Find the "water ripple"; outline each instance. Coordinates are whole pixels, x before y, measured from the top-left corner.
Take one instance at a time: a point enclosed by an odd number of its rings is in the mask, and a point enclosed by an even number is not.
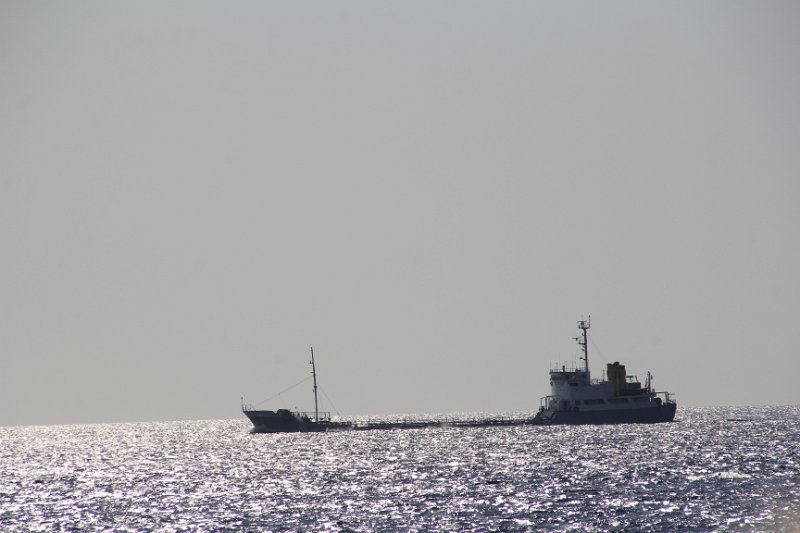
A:
[[[440,428],[319,434],[250,435],[245,421],[218,421],[0,428],[0,523],[2,531],[248,531],[795,531],[800,501],[800,407],[765,408],[683,409],[676,423],[644,426]]]

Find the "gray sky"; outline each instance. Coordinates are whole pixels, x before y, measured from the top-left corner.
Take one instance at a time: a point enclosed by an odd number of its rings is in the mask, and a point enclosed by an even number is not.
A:
[[[800,296],[800,58],[800,4],[793,2],[456,2],[2,2],[0,20],[0,425],[240,417],[239,396],[256,403],[305,378],[309,346],[314,345],[325,403],[345,415],[420,412],[535,410],[547,393],[550,363],[575,361],[576,320],[592,313],[591,363],[597,378],[606,362],[621,361],[641,377],[651,369],[657,388],[675,392],[680,406],[798,404],[797,306]],[[310,383],[306,383],[261,407],[311,407]]]

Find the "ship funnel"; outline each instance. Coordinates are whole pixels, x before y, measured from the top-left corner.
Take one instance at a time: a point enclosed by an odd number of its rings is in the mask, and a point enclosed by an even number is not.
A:
[[[607,364],[607,380],[612,383],[615,395],[617,396],[621,395],[626,383],[626,370],[625,365],[621,365],[618,361],[611,364]]]

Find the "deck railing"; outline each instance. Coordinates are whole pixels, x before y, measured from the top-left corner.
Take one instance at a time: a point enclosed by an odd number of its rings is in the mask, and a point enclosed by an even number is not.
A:
[[[656,396],[662,397],[665,403],[675,403],[675,395],[669,392],[663,391],[659,392],[655,392]]]
[[[302,418],[308,418],[315,421],[315,412],[310,412],[294,411],[293,414]],[[326,411],[319,411],[316,420],[321,421],[331,421],[331,413]]]
[[[291,411],[294,416],[302,418],[307,418],[311,420],[315,420],[315,412],[297,411]],[[320,411],[318,414],[318,421],[331,421],[331,413],[327,411]],[[253,405],[249,404],[242,404],[242,411],[268,411],[265,409],[260,409]],[[277,410],[268,410],[270,411],[277,412]]]

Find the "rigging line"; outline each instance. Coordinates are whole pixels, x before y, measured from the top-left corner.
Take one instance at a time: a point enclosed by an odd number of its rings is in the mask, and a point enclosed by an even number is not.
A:
[[[319,387],[326,399],[331,405],[331,406],[335,412],[336,412],[337,416],[342,417],[341,413],[338,410],[330,399],[325,392],[325,390],[320,387]]]
[[[595,344],[591,335],[587,335],[588,338],[592,346],[601,356],[605,362],[609,361],[596,344]]]
[[[258,406],[279,396],[282,394],[291,390],[305,382],[311,379],[311,376],[307,376],[307,377],[291,386],[266,399],[259,402],[254,405]]]

